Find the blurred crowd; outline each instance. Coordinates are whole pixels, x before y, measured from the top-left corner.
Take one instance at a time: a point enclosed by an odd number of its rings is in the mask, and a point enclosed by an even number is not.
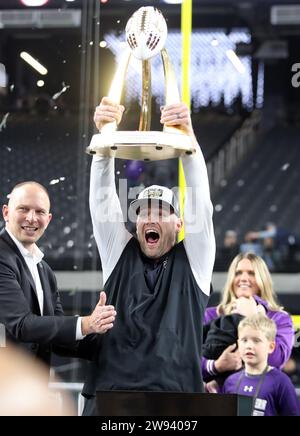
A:
[[[278,227],[275,223],[267,222],[263,230],[250,230],[244,235],[243,240],[240,240],[237,230],[227,230],[225,233],[222,246],[217,249],[217,253],[215,267],[215,271],[225,271],[234,257],[239,253],[251,252],[262,257],[265,261],[270,271],[274,272],[287,271],[291,271],[299,265],[298,253],[300,245],[300,237],[285,229]]]

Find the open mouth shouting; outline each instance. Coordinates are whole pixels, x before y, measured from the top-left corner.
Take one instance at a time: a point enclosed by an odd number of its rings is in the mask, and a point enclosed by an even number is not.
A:
[[[149,248],[152,248],[156,247],[160,239],[160,234],[157,229],[152,228],[148,228],[145,232],[145,239],[146,243]]]

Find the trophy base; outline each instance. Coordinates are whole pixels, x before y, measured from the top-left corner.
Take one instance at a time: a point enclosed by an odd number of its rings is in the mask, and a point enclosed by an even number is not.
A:
[[[104,157],[111,157],[123,159],[133,160],[154,161],[181,157],[182,156],[195,154],[196,150],[190,137],[186,135],[178,133],[171,133],[156,131],[147,131],[149,132],[139,131],[132,132],[124,131],[115,131],[115,132],[95,134],[92,139],[90,144],[86,151],[89,154]]]

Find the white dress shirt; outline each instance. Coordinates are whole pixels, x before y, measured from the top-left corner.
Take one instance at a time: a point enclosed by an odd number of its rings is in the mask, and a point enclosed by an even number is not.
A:
[[[6,228],[7,232],[13,241],[16,245],[24,259],[28,267],[31,274],[36,288],[38,301],[41,315],[43,315],[44,309],[44,294],[37,265],[41,262],[44,256],[44,254],[35,243],[34,248],[33,254],[28,251],[19,240],[17,240],[11,232]],[[76,340],[80,340],[86,337],[82,334],[81,325],[81,317],[78,317],[76,328]]]

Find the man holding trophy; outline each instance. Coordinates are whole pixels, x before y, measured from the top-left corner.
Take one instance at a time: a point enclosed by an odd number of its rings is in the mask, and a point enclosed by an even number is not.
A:
[[[108,145],[95,146],[88,151],[94,153],[91,169],[90,204],[94,233],[102,263],[104,290],[109,304],[114,306],[117,313],[114,327],[99,340],[99,346],[82,393],[88,398],[84,414],[89,416],[95,412],[93,401],[96,391],[120,390],[185,392],[203,392],[201,368],[202,328],[204,311],[210,294],[210,286],[215,254],[215,243],[212,219],[213,208],[211,203],[206,165],[199,145],[195,137],[188,108],[184,103],[166,101],[166,105],[161,111],[161,121],[167,134],[163,143],[154,144],[152,132],[131,132],[151,135],[151,142],[145,135],[137,146],[148,144],[152,148],[149,155],[152,159],[164,149],[168,152],[170,137],[177,134],[175,147],[177,155],[181,156],[187,184],[184,213],[185,239],[177,244],[177,237],[183,226],[176,197],[171,189],[155,185],[143,190],[130,205],[129,216],[136,217],[136,238],[126,230],[119,200],[115,186],[114,154],[119,147],[120,140],[110,139]],[[125,109],[111,96],[103,98],[96,110],[94,120],[98,129],[102,132],[114,123],[119,125]],[[147,20],[151,21],[150,29],[160,12],[153,8],[142,8],[131,17],[144,23],[141,32],[147,33]],[[177,146],[181,138],[188,145],[183,149]],[[137,34],[132,40],[138,41]],[[141,154],[140,159],[145,159],[145,155]]]

